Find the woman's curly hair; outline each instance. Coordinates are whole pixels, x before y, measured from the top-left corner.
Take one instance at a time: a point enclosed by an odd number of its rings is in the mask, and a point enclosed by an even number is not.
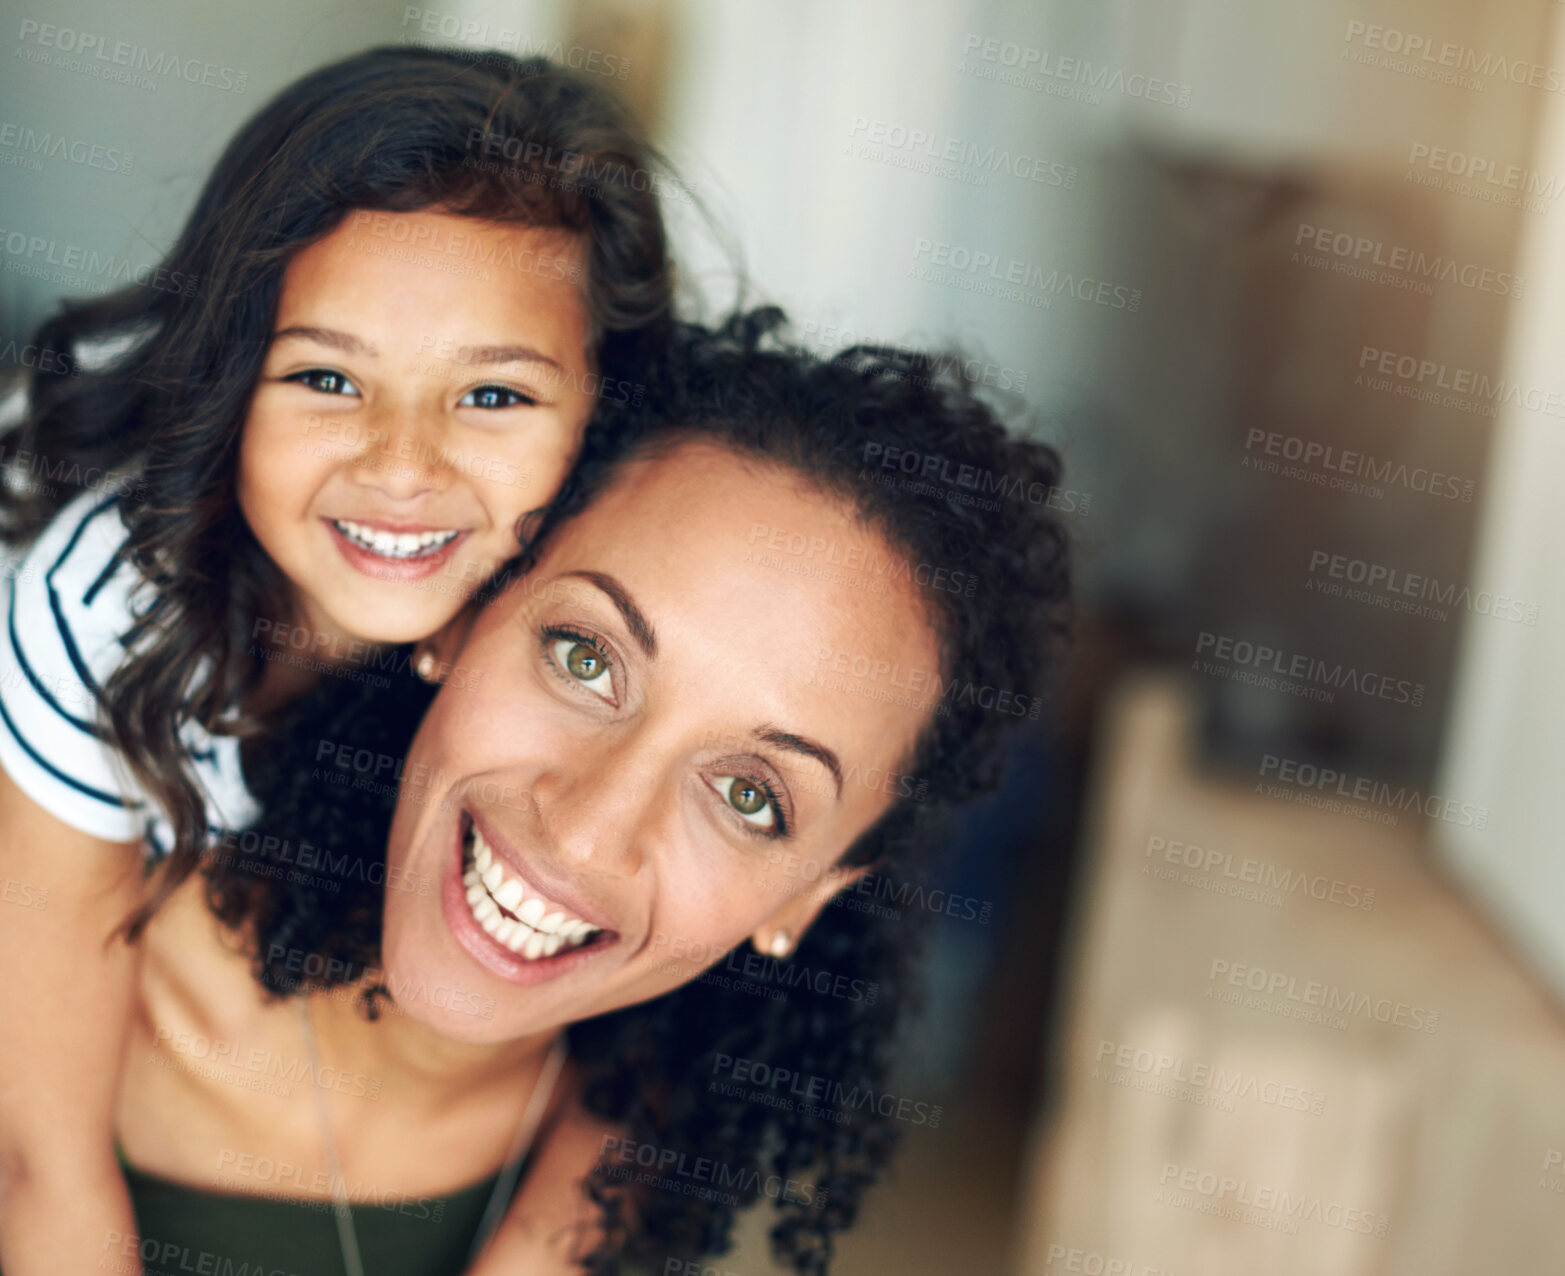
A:
[[[687,326],[649,379],[651,393],[622,429],[603,432],[541,527],[533,550],[634,458],[698,438],[797,474],[848,503],[912,567],[929,615],[943,646],[938,701],[909,768],[918,781],[844,854],[844,865],[869,865],[898,899],[920,898],[945,809],[998,783],[1004,727],[1046,696],[1068,620],[1067,538],[1050,509],[1060,465],[1052,448],[1008,434],[956,362],[860,345],[825,360],[786,345],[782,312],[764,308],[711,331]],[[584,1263],[590,1272],[616,1272],[621,1258],[652,1265],[726,1251],[737,1211],[770,1195],[780,1215],[771,1232],[775,1255],[803,1274],[828,1271],[835,1234],[849,1228],[897,1142],[898,1122],[880,1103],[894,1063],[898,1022],[916,998],[915,961],[928,909],[869,906],[850,893],[822,911],[789,961],[727,953],[719,977],[702,976],[659,998],[570,1026],[571,1055],[584,1067],[586,1107],[622,1131],[623,1144],[709,1166],[701,1196],[631,1186],[602,1163],[587,1188],[602,1209],[607,1239]],[[397,660],[390,690],[338,679],[298,709],[248,780],[265,810],[252,853],[221,856],[207,868],[209,903],[227,925],[248,928],[256,978],[275,996],[361,981],[377,968],[386,839],[395,799],[378,766],[339,771],[335,785],[314,777],[319,757],[404,755],[431,695]],[[717,1085],[721,1059],[749,1061],[809,1082],[827,1097],[787,1112]],[[315,866],[337,864],[334,889],[288,883],[283,864],[307,839]],[[364,998],[372,1016],[387,993],[380,986]],[[382,873],[347,870],[380,862]]]

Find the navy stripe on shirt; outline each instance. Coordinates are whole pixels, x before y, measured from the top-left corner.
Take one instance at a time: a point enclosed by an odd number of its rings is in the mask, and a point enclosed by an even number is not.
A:
[[[19,666],[36,692],[46,705],[72,726],[81,731],[99,738],[103,738],[96,723],[75,716],[58,703],[28,662],[20,642],[16,627],[15,613],[16,609],[16,591],[14,583],[9,600],[7,617],[9,640]]]
[[[119,496],[110,496],[88,511],[76,528],[60,554],[44,575],[50,603],[66,652],[83,684],[96,696],[99,690],[88,666],[81,656],[64,616],[54,582],[54,575],[75,550],[87,526],[102,513],[117,506]]]
[[[38,753],[20,733],[4,706],[3,698],[0,698],[0,718],[23,750],[41,767],[50,774],[73,789],[93,799],[121,809],[136,810],[142,806],[141,802],[129,803],[118,795],[106,793],[85,784],[59,769]]]
[[[98,690],[80,654],[65,620],[53,579],[54,574],[66,561],[76,548],[88,523],[116,503],[118,497],[109,497],[99,503],[80,520],[69,541],[45,575],[52,610],[67,653],[84,685],[96,696]],[[16,628],[16,588],[14,582],[9,597],[7,622],[10,642],[20,668],[36,692],[46,705],[74,728],[99,740],[107,739],[107,732],[95,721],[76,716],[61,705],[29,663]]]

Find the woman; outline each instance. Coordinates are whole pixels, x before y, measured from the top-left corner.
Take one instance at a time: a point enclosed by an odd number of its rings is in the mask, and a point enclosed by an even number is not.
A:
[[[1052,451],[1008,437],[968,387],[927,361],[856,350],[825,363],[780,347],[772,311],[709,335],[691,331],[650,392],[617,455],[590,457],[541,530],[534,559],[479,616],[403,757],[426,698],[344,681],[293,722],[283,748],[248,770],[268,815],[209,864],[206,891],[183,889],[148,930],[141,1000],[118,1112],[148,1271],[207,1255],[272,1271],[366,1271],[614,1271],[622,1258],[660,1272],[725,1248],[736,1209],[771,1195],[779,1213],[773,1248],[799,1271],[820,1271],[890,1153],[895,1117],[845,1096],[883,1089],[909,988],[910,924],[827,906],[865,872],[916,879],[940,809],[992,784],[1003,725],[1037,701],[1066,593],[1064,538],[1043,504],[1016,498],[990,513],[877,464],[890,447],[1023,490],[1048,491],[1058,476]],[[811,1079],[813,1101],[782,1110],[771,1093],[731,1082],[764,1069]],[[529,1146],[521,1190],[495,1174]],[[504,1219],[486,1240],[480,1215],[491,1200]],[[401,781],[387,844],[390,781]],[[475,1231],[485,1249],[465,1267]]]

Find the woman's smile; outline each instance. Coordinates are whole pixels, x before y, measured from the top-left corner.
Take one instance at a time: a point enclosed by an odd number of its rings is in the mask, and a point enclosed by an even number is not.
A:
[[[456,826],[456,844],[442,875],[441,903],[446,922],[455,940],[491,973],[517,984],[540,984],[576,969],[615,945],[620,937],[599,910],[572,902],[567,904],[541,889],[520,865],[520,857],[478,813],[463,810]]]
[[[535,568],[480,614],[457,660],[469,680],[442,690],[409,754],[412,766],[437,779],[438,800],[400,805],[389,862],[406,872],[415,864],[441,881],[440,904],[388,892],[382,957],[389,972],[439,972],[455,986],[481,986],[486,974],[530,988],[560,989],[541,998],[493,995],[504,1009],[491,1024],[443,1022],[442,1030],[493,1035],[539,1030],[564,1017],[604,1013],[668,992],[762,928],[801,931],[815,902],[786,895],[774,849],[783,840],[798,857],[830,864],[891,805],[888,794],[840,779],[854,768],[893,771],[912,751],[925,712],[917,703],[878,705],[876,713],[810,679],[820,647],[867,649],[892,661],[935,668],[941,654],[919,599],[910,588],[879,592],[767,570],[746,559],[752,522],[823,529],[887,555],[886,545],[842,503],[708,445],[690,443],[628,465],[612,488],[553,536]],[[668,960],[662,940],[711,960]],[[478,800],[492,790],[526,800]]]

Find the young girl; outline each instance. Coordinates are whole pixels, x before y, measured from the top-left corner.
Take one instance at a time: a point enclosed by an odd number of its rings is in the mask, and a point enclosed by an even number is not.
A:
[[[8,441],[0,502],[6,540],[27,550],[0,594],[0,877],[27,884],[34,909],[7,909],[0,936],[0,1262],[8,1276],[88,1270],[100,1264],[107,1238],[136,1232],[110,1131],[138,949],[109,938],[122,921],[131,940],[207,851],[213,831],[243,829],[255,816],[239,757],[320,672],[370,682],[388,646],[433,636],[518,549],[524,521],[557,494],[597,398],[635,395],[621,373],[666,319],[671,280],[649,149],[610,96],[543,60],[379,48],[309,74],[269,103],[226,148],[164,267],[143,286],[65,309],[34,341],[76,357],[32,379],[26,417]],[[154,892],[143,889],[143,855],[163,863]],[[97,367],[71,376],[95,347]]]

